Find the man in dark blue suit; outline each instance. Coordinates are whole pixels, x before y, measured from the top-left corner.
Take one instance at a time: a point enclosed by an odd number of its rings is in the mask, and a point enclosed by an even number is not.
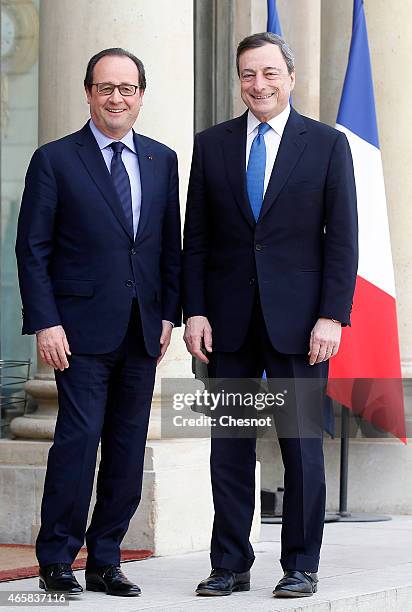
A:
[[[209,364],[209,377],[223,379],[260,378],[265,370],[269,379],[291,379],[305,393],[302,379],[327,379],[328,360],[338,352],[342,326],[349,324],[357,267],[357,221],[355,185],[350,150],[345,134],[299,114],[288,103],[295,83],[294,57],[288,45],[277,35],[262,33],[245,38],[238,47],[237,62],[242,98],[249,110],[243,116],[208,129],[196,136],[188,194],[184,239],[183,274],[183,301],[186,324],[185,339],[189,353]],[[291,434],[279,432],[277,411],[274,415],[285,470],[281,564],[285,574],[274,590],[275,596],[311,596],[317,589],[317,576],[325,509],[325,482],[321,427],[300,435],[300,424],[307,411],[297,391],[295,401],[284,410]],[[255,438],[212,435],[211,472],[215,514],[211,547],[212,574],[198,585],[198,595],[227,595],[236,590],[248,590],[254,554],[249,538],[254,508]]]
[[[156,369],[169,344],[173,326],[181,323],[179,287],[180,263],[180,221],[176,154],[164,145],[134,132],[132,127],[138,117],[146,85],[143,63],[128,51],[118,48],[101,51],[90,59],[84,83],[92,119],[78,132],[40,147],[34,154],[28,170],[19,219],[16,249],[23,306],[23,334],[36,334],[40,356],[56,370],[59,408],[53,445],[49,454],[41,516],[42,522],[36,546],[40,569],[40,586],[47,590],[77,593],[82,591],[70,567],[86,537],[87,548],[86,589],[124,596],[138,595],[141,589],[127,580],[120,569],[120,545],[140,500],[146,437]],[[101,440],[101,458],[97,482],[97,497],[91,522],[86,530],[98,445]]]

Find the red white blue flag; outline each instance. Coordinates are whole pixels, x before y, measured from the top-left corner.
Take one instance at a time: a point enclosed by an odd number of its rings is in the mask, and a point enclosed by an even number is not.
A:
[[[353,157],[358,203],[359,227],[359,265],[351,319],[352,327],[343,329],[341,346],[338,355],[331,360],[328,393],[335,400],[354,411],[379,429],[386,431],[405,441],[406,437],[396,307],[396,295],[382,162],[378,137],[372,75],[363,0],[354,0],[353,26],[349,58],[336,125],[347,136]]]

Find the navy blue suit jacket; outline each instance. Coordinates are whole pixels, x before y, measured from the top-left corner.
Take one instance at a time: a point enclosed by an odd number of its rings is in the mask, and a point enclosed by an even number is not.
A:
[[[61,324],[65,331],[72,352],[98,354],[109,352],[118,347],[126,333],[134,295],[138,298],[146,349],[151,356],[158,356],[162,319],[181,324],[179,282],[181,255],[177,160],[175,153],[163,144],[133,133],[139,162],[142,191],[142,206],[136,239],[128,231],[123,210],[99,147],[87,123],[80,131],[40,147],[34,154],[28,169],[18,225],[16,251],[23,308],[23,334],[31,334],[40,329]]]
[[[183,277],[183,302],[185,318],[195,315],[207,316],[212,326],[214,351],[235,351],[242,345],[250,320],[257,285],[270,339],[275,349],[284,354],[308,354],[310,332],[319,317],[329,317],[349,325],[357,268],[357,216],[355,184],[350,149],[344,134],[326,125],[302,116],[291,108],[257,224],[253,216],[246,191],[246,139],[247,113],[240,117],[210,128],[196,136],[189,185],[184,238]]]

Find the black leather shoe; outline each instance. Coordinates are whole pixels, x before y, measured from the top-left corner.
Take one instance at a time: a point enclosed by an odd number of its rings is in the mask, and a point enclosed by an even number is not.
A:
[[[196,592],[199,595],[203,595],[220,596],[229,595],[233,592],[246,591],[250,591],[250,571],[240,573],[236,573],[230,570],[218,568],[217,569],[213,569],[209,577],[203,580],[197,587]]]
[[[74,594],[79,594],[83,592],[83,589],[75,577],[70,565],[66,563],[59,563],[55,564],[52,564],[39,568],[39,587],[47,592]]]
[[[141,594],[141,589],[135,584],[129,581],[118,566],[111,565],[100,568],[94,568],[86,569],[85,575],[86,583],[86,589],[90,591],[98,591],[105,592],[109,595],[129,597],[137,596]]]
[[[302,572],[297,570],[286,570],[283,577],[276,586],[273,592],[275,597],[308,597],[317,592],[317,588],[318,578],[317,573]]]

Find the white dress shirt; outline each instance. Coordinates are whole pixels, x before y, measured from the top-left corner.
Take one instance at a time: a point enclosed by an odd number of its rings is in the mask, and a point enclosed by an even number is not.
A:
[[[272,129],[268,130],[264,135],[266,150],[266,162],[264,182],[264,194],[265,194],[273,168],[285,126],[290,114],[290,105],[288,104],[284,110],[271,120],[267,122]],[[258,132],[258,125],[262,122],[255,117],[253,113],[249,109],[247,120],[246,164],[246,169],[248,162],[252,143]]]
[[[141,206],[141,183],[139,166],[137,153],[134,142],[132,129],[120,140],[125,146],[122,152],[122,159],[129,177],[131,190],[134,235],[136,235],[140,216]],[[98,144],[109,172],[111,171],[111,162],[114,152],[110,145],[115,139],[109,137],[102,133],[95,125],[90,118],[90,128]]]

